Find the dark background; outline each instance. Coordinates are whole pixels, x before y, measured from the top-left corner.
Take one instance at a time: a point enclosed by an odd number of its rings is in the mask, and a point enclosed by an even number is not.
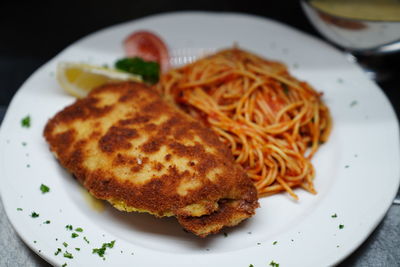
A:
[[[202,0],[193,2],[180,0],[174,1],[141,0],[121,1],[85,0],[87,1],[68,1],[61,3],[57,1],[30,1],[23,4],[17,1],[8,1],[0,4],[1,15],[0,20],[0,77],[1,85],[0,105],[7,105],[13,94],[27,77],[37,68],[53,57],[68,45],[92,32],[114,24],[162,12],[187,10],[229,11],[251,13],[281,21],[307,32],[317,34],[304,16],[298,1],[279,1],[283,4],[269,4],[264,7],[255,1],[236,2],[232,1],[216,1]],[[269,2],[279,2],[277,1],[265,1]]]
[[[36,69],[49,60],[70,44],[92,32],[111,25],[158,13],[171,11],[188,10],[238,12],[254,14],[282,22],[318,38],[322,38],[314,29],[305,16],[298,1],[264,1],[264,5],[260,4],[261,1],[211,1],[207,0],[190,2],[181,0],[173,1],[142,1],[138,0],[124,1],[115,0],[107,1],[102,0],[72,1],[56,1],[1,1],[0,6],[0,110],[4,112],[12,97],[21,85]],[[381,262],[385,266],[394,266],[398,264],[399,258],[393,257],[393,251],[398,251],[399,241],[399,236],[385,235],[387,224],[381,223],[377,229],[359,249],[339,266],[377,266],[373,263]],[[374,61],[383,68],[391,68],[395,75],[379,84],[394,106],[399,118],[400,98],[400,71],[394,68],[400,62],[398,53]],[[391,247],[387,248],[381,246],[382,238],[386,243],[391,241]],[[46,266],[46,263],[38,258],[35,261]],[[4,114],[0,114],[0,120]]]

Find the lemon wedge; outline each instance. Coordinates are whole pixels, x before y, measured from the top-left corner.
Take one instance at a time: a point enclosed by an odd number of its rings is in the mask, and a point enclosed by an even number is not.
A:
[[[72,95],[78,98],[82,98],[86,96],[92,89],[97,87],[106,83],[114,82],[127,81],[131,81],[142,82],[141,76],[134,75],[116,70],[92,65],[80,63],[64,62],[60,62],[57,67],[57,79],[62,88],[67,92]]]

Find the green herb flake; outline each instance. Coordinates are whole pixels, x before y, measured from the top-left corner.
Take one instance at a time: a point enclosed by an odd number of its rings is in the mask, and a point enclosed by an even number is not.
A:
[[[224,237],[228,237],[228,234],[225,232],[223,233]]]
[[[45,220],[47,221],[43,222],[43,224],[50,224],[52,222],[49,220]]]
[[[271,261],[269,265],[273,267],[279,267],[279,264],[273,261]]]
[[[355,100],[350,103],[350,107],[353,107],[357,105],[358,103],[359,102]]]
[[[67,265],[67,263],[65,263],[61,266],[64,267],[68,266]]]
[[[80,248],[75,248],[76,251],[80,251]]]
[[[21,142],[22,146],[27,146],[27,142],[22,142],[22,144]]]
[[[254,265],[252,264],[250,264],[249,267],[254,267]]]
[[[332,216],[331,214],[331,218],[337,218],[337,214],[335,212]]]
[[[47,186],[43,184],[41,184],[40,189],[43,194],[46,193],[50,192],[50,188]]]
[[[275,245],[279,242],[275,241],[271,244]]]
[[[152,84],[158,82],[160,73],[160,67],[158,63],[150,61],[145,61],[141,58],[137,57],[131,58],[125,58],[118,60],[115,64],[115,68],[119,70],[133,74],[140,75],[145,82]]]
[[[53,254],[57,256],[60,252],[61,254],[62,249],[61,251],[61,248],[57,248],[57,251]]]
[[[83,237],[84,241],[88,244],[90,243],[88,239],[85,237],[87,236]]]
[[[94,254],[98,254],[100,258],[101,257],[104,257],[105,252],[107,248],[113,248],[115,243],[115,239],[114,241],[112,241],[108,243],[103,243],[102,247],[100,248],[96,248],[92,250],[93,255]]]
[[[32,212],[31,215],[32,218],[36,218],[39,217],[39,214],[35,212]]]
[[[83,232],[83,229],[79,227],[74,230],[77,232]]]
[[[28,115],[22,119],[21,122],[21,126],[27,128],[29,128],[31,125],[31,119],[29,115]]]
[[[73,255],[67,251],[65,252],[64,252],[63,256],[66,258],[73,259]]]
[[[72,231],[73,229],[72,225],[67,225],[64,227],[68,230]]]
[[[115,240],[111,241],[110,243],[106,243],[105,245],[110,248],[113,248],[115,243]]]
[[[103,257],[105,253],[106,249],[106,247],[102,246],[104,247],[99,248],[95,248],[92,250],[92,254],[97,254],[100,256],[98,257]]]
[[[74,232],[74,233],[71,234],[71,237],[74,238],[78,237],[80,235],[78,234]]]
[[[23,211],[23,209],[21,208],[17,208],[17,211]]]
[[[37,241],[36,240],[33,241],[36,245]]]
[[[339,226],[339,229],[343,229],[344,227],[343,223],[342,225],[341,223]]]
[[[68,243],[64,242],[63,241],[63,246],[66,247],[68,247]]]

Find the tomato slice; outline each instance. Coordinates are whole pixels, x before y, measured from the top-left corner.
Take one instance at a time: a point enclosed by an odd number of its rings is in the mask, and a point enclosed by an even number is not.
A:
[[[161,72],[165,72],[170,68],[169,59],[170,59],[168,49],[166,45],[160,37],[151,32],[147,31],[137,31],[128,36],[124,41],[124,47],[126,56],[131,57],[139,57],[147,61],[154,61],[160,63]]]

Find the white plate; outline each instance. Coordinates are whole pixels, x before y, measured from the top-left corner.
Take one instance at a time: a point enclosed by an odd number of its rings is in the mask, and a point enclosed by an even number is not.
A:
[[[11,222],[21,237],[33,250],[52,264],[74,266],[210,266],[268,266],[272,260],[282,266],[325,266],[337,263],[358,247],[378,224],[390,205],[399,185],[399,137],[397,120],[390,104],[378,87],[365,76],[359,67],[347,61],[343,54],[324,43],[286,26],[263,18],[238,14],[186,12],[153,16],[111,27],[93,34],[75,43],[34,73],[21,88],[11,103],[1,129],[0,172],[1,192],[5,208]],[[314,160],[317,173],[315,184],[319,193],[315,196],[299,190],[300,201],[296,202],[285,194],[260,199],[261,206],[256,215],[239,226],[225,231],[228,235],[220,234],[203,239],[184,232],[174,219],[158,219],[146,214],[125,214],[107,206],[103,213],[92,209],[86,200],[81,188],[69,174],[59,166],[42,137],[43,128],[48,119],[65,106],[73,102],[74,98],[63,92],[54,78],[56,63],[64,60],[89,62],[94,64],[112,63],[123,55],[121,42],[129,33],[140,29],[152,30],[164,38],[172,51],[182,51],[191,56],[202,52],[228,47],[235,43],[244,48],[287,64],[294,75],[309,82],[318,90],[324,92],[324,98],[333,115],[334,126],[330,141],[321,147]],[[106,261],[92,253],[92,249],[112,240],[116,240],[115,247],[106,251]],[[64,228],[68,224],[85,229],[79,237],[71,238],[71,232]],[[54,254],[58,247],[73,254],[73,260]],[[21,127],[21,118],[31,115],[32,126],[28,129]],[[43,195],[39,189],[41,184],[48,185],[52,191]],[[37,218],[29,217],[33,211],[41,215]],[[62,246],[63,241],[69,243],[67,250]],[[82,240],[85,235],[91,244]],[[47,220],[51,220],[51,224],[42,224]]]

